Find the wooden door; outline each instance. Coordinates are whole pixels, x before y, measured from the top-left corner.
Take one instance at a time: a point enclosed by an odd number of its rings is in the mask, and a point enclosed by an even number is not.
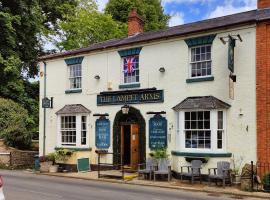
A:
[[[131,124],[131,138],[130,136],[131,142],[131,168],[135,170],[138,168],[139,156],[139,125],[137,124]]]

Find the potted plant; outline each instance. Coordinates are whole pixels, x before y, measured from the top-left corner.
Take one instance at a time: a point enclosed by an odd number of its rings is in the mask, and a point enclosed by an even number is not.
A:
[[[153,158],[154,158],[157,163],[158,163],[159,160],[164,159],[168,159],[169,155],[168,153],[167,155],[167,149],[165,148],[157,148],[159,149],[155,149],[150,153],[148,154]]]
[[[65,164],[65,163],[71,156],[73,152],[74,151],[66,149],[60,148],[62,149],[58,149],[55,153],[55,161],[58,163]],[[63,172],[64,172],[69,171],[65,169],[64,165],[62,165],[62,168]]]
[[[58,172],[59,164],[58,166],[55,162],[56,153],[51,153],[47,156],[49,161],[52,161],[52,164],[49,168],[49,172],[54,173]]]
[[[40,172],[49,172],[49,170],[50,166],[54,163],[50,160],[49,160],[48,156],[41,156],[39,157],[40,165]]]
[[[243,162],[243,158],[241,155],[239,158],[235,158],[234,154],[232,160],[233,167],[232,171],[233,181],[234,184],[240,184],[241,182],[241,174],[240,176],[241,171],[241,169],[240,171]]]
[[[263,184],[263,188],[265,192],[270,192],[270,173],[268,173],[264,175],[263,178],[262,182]]]

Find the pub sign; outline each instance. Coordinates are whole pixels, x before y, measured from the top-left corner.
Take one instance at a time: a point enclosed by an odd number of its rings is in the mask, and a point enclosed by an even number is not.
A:
[[[161,116],[162,115],[156,115],[150,119],[149,122],[149,148],[151,149],[155,149],[166,148],[167,146],[167,120],[166,118]]]
[[[104,118],[100,118],[96,120],[96,126],[95,130],[96,136],[96,147],[99,149],[106,149],[110,147],[110,123],[109,119]]]

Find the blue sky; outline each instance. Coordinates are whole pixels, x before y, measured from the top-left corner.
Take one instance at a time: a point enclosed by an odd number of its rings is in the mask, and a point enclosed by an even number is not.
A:
[[[256,9],[257,0],[162,0],[162,4],[166,13],[171,15],[172,17],[170,21],[169,25],[172,26],[188,23],[205,19],[217,17],[235,13]],[[101,11],[103,10],[108,0],[97,0],[97,2]]]

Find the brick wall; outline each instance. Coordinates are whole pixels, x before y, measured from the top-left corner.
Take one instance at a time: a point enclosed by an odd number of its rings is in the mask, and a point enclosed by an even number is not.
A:
[[[258,8],[261,9],[270,7],[270,0],[258,0]]]
[[[256,81],[257,103],[257,159],[263,162],[270,162],[270,21],[266,22],[261,22],[257,24],[256,43],[256,53],[257,57],[256,60],[257,64],[256,73]],[[265,1],[261,1],[262,4]],[[270,0],[267,0],[268,3]]]

